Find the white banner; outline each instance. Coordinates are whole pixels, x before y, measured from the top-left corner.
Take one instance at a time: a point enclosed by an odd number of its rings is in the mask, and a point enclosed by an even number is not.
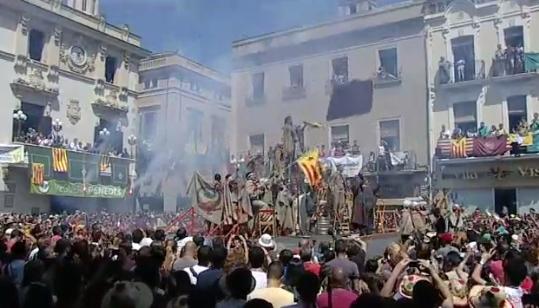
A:
[[[336,166],[341,166],[343,169],[342,175],[346,177],[354,177],[358,175],[362,168],[363,164],[363,155],[359,155],[355,156],[348,155],[341,157],[330,157],[324,158],[332,164]]]

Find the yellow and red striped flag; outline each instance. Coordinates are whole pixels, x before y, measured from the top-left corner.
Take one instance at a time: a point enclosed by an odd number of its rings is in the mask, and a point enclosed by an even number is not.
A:
[[[44,181],[44,164],[40,163],[32,163],[32,184],[38,185],[42,185]]]
[[[104,175],[110,175],[112,174],[111,165],[111,160],[109,156],[103,155],[101,157],[99,171],[100,169],[100,173]]]
[[[313,150],[306,153],[299,158],[297,162],[299,166],[305,175],[308,182],[311,186],[317,186],[320,182],[322,180],[322,176],[321,167],[319,159],[319,154],[317,150]]]
[[[452,140],[451,153],[451,157],[456,158],[466,158],[467,156],[467,150],[466,146],[467,144],[467,140],[466,138],[462,138],[460,139]]]
[[[68,170],[68,162],[67,151],[66,149],[58,148],[52,148],[53,164],[53,170],[56,172],[67,172]]]

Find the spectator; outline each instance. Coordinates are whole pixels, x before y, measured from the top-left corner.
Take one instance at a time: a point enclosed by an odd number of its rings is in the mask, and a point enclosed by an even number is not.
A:
[[[251,268],[251,273],[256,281],[256,285],[255,289],[261,289],[266,287],[267,274],[264,272],[263,267],[265,256],[264,250],[260,247],[254,246],[249,251],[249,261]]]
[[[210,262],[210,257],[212,254],[212,248],[208,246],[201,246],[198,250],[197,254],[197,258],[198,264],[192,266],[184,269],[184,270],[189,276],[192,285],[197,285],[197,279],[200,273],[208,269]]]
[[[347,242],[343,239],[335,241],[335,248],[336,258],[326,263],[327,266],[332,269],[338,268],[342,268],[344,274],[348,281],[349,286],[350,285],[350,281],[359,277],[359,271],[357,265],[353,262],[348,259],[347,254]]]
[[[305,271],[306,271],[310,272],[314,274],[318,277],[320,277],[320,269],[321,267],[319,263],[313,262],[312,257],[312,250],[309,248],[303,248],[300,253],[300,258],[303,263]]]
[[[226,283],[226,287],[230,294],[230,295],[221,301],[217,303],[216,308],[242,308],[247,301],[247,297],[250,292],[254,290],[256,282],[253,277],[251,273],[252,272],[245,268],[237,268],[230,273],[225,277]]]
[[[313,274],[309,272],[306,272],[299,278],[297,286],[297,291],[299,295],[299,299],[297,304],[290,305],[284,307],[291,308],[295,308],[316,307],[316,302],[318,291],[319,293],[320,285],[318,278]]]
[[[196,245],[191,241],[190,241],[186,243],[185,244],[181,250],[180,258],[174,262],[173,269],[174,271],[178,271],[197,265],[196,256]]]
[[[292,305],[294,302],[294,294],[282,288],[282,282],[284,274],[284,269],[281,263],[277,261],[273,261],[269,266],[267,277],[267,287],[260,289],[256,289],[248,295],[248,299],[263,299],[271,303],[275,307],[282,307],[288,305]]]
[[[334,307],[335,308],[346,308],[350,307],[353,302],[357,299],[357,294],[347,289],[346,285],[347,279],[342,268],[336,267],[332,269],[330,278],[328,291],[322,293],[318,296],[317,303],[317,307],[320,308]]]
[[[198,275],[196,288],[202,291],[207,292],[207,295],[212,297],[216,300],[223,299],[224,295],[218,284],[219,280],[223,275],[224,271],[223,270],[224,264],[227,257],[227,250],[223,247],[214,247],[212,251],[210,256],[211,262],[211,266],[209,269],[202,272]]]

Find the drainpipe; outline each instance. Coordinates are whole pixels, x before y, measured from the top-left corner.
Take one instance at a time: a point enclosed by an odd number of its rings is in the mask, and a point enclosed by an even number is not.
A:
[[[432,114],[431,97],[429,81],[429,77],[431,62],[431,58],[429,44],[429,31],[427,27],[425,27],[424,47],[425,57],[425,74],[426,92],[427,131],[427,154],[428,160],[427,173],[429,200],[432,200],[432,170],[434,163],[433,164],[434,157],[432,151],[431,145],[432,127]]]

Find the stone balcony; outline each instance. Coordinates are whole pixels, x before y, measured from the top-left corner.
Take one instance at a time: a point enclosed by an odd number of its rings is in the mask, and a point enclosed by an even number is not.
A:
[[[47,96],[51,98],[56,98],[59,93],[58,81],[59,79],[59,70],[58,66],[50,66],[37,61],[32,60],[23,55],[16,55],[14,68],[16,75],[15,80],[11,83],[11,87],[15,94],[19,96],[22,96],[26,94],[35,94]]]

